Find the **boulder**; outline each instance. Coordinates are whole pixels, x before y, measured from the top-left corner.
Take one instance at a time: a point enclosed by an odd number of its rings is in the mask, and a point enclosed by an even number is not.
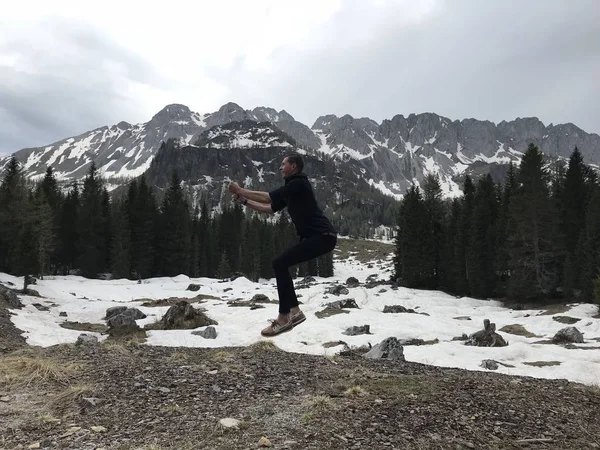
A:
[[[0,304],[5,303],[11,309],[19,309],[23,307],[23,306],[16,294],[11,290],[4,287],[0,285]]]
[[[136,308],[128,308],[120,313],[124,315],[131,317],[135,320],[143,319],[147,317],[146,314],[145,314],[138,309]]]
[[[217,333],[216,329],[212,326],[208,326],[207,328],[203,330],[193,331],[192,334],[195,335],[200,336],[206,339],[216,339],[217,335]]]
[[[201,286],[198,284],[189,284],[186,290],[195,292],[199,290]]]
[[[251,302],[254,303],[269,303],[271,302],[267,295],[261,294],[256,294],[252,297]]]
[[[97,345],[99,342],[97,337],[95,336],[83,333],[79,335],[75,344],[77,346],[82,346],[86,347],[93,346]]]
[[[115,306],[117,307],[112,307],[107,309],[106,312],[104,319],[107,320],[114,316],[121,314],[121,313],[127,309],[127,307],[125,306]]]
[[[349,277],[346,281],[346,286],[350,288],[358,287],[360,284],[360,283],[357,278],[353,277]]]
[[[496,327],[495,323],[490,323],[489,319],[484,319],[484,329],[470,335],[465,344],[466,345],[482,347],[500,347],[507,346],[508,344],[501,335],[496,333]]]
[[[353,326],[346,329],[342,334],[353,336],[365,334],[373,334],[371,333],[370,332],[370,325],[365,325],[361,326]]]
[[[327,290],[327,293],[338,296],[341,295],[345,295],[349,293],[349,290],[345,287],[341,285],[334,285]]]
[[[403,352],[403,348],[397,338],[393,337],[388,337],[378,344],[374,346],[371,350],[364,354],[365,358],[376,359],[381,359],[397,361],[405,361]]]
[[[497,370],[498,368],[499,367],[497,362],[493,360],[488,359],[481,361],[480,367],[484,368],[488,370]]]
[[[170,307],[161,320],[160,324],[162,329],[168,330],[171,329],[193,329],[210,325],[217,325],[218,323],[205,315],[202,311],[195,309],[192,305],[185,301],[181,301]]]
[[[347,298],[349,299],[345,299],[332,302],[327,304],[325,308],[336,309],[343,309],[354,308],[358,309],[359,308],[356,302],[353,298]]]
[[[406,307],[399,305],[386,305],[385,307],[384,305],[383,313],[415,313],[415,310],[406,308]]]
[[[569,343],[584,343],[583,334],[575,327],[567,327],[558,331],[553,338],[552,342],[556,344]]]

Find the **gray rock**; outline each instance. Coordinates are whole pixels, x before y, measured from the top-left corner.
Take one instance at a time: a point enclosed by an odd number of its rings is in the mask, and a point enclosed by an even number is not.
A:
[[[457,317],[452,318],[456,320],[470,321],[472,319],[468,316],[459,316]]]
[[[507,346],[508,342],[505,341],[503,337],[495,332],[496,327],[495,323],[490,323],[489,319],[484,319],[484,329],[470,335],[464,345],[483,347],[500,347]]]
[[[192,305],[185,301],[181,301],[170,307],[162,318],[160,323],[161,329],[169,330],[170,329],[193,329],[210,325],[217,325],[218,323],[205,315],[202,311],[195,309]]]
[[[575,327],[567,327],[558,331],[552,339],[553,343],[557,344],[566,343],[584,343],[583,334]]]
[[[488,370],[497,370],[498,368],[499,367],[497,362],[493,360],[488,359],[481,361],[480,367],[484,368]]]
[[[13,309],[21,309],[23,306],[16,294],[11,290],[4,287],[0,285],[0,302],[5,302],[8,306],[8,308]]]
[[[270,300],[267,295],[261,294],[256,294],[252,297],[251,302],[254,303],[268,303],[271,301]]]
[[[383,313],[415,313],[415,310],[406,308],[406,307],[399,305],[386,305],[385,307],[384,305]]]
[[[132,316],[121,314],[113,316],[107,320],[107,325],[112,328],[121,327],[137,327],[135,320]]]
[[[212,326],[208,326],[205,330],[201,330],[193,331],[192,334],[195,335],[200,336],[206,339],[214,339],[217,337],[217,333],[216,329]]]
[[[67,313],[65,311],[61,311],[60,313],[59,311],[59,316],[62,317],[67,317]]]
[[[127,316],[131,317],[135,320],[143,319],[147,317],[146,314],[145,314],[138,309],[136,308],[127,308],[127,309],[121,312],[121,314]]]
[[[332,309],[344,309],[354,308],[358,309],[359,308],[356,302],[353,298],[347,298],[349,299],[344,299],[332,302],[327,304],[325,308]]]
[[[364,355],[366,358],[375,359],[382,359],[398,361],[405,361],[403,352],[403,348],[397,338],[393,337],[388,337],[374,347]]]
[[[186,290],[192,291],[194,292],[199,290],[201,286],[197,284],[189,284]]]
[[[370,325],[365,325],[361,326],[353,326],[346,329],[342,334],[353,336],[365,334],[373,334],[371,333],[370,332]]]
[[[107,309],[106,312],[104,319],[106,320],[110,319],[110,318],[120,314],[124,311],[127,310],[127,306],[115,306],[117,307],[112,307]]]
[[[403,346],[408,346],[417,345],[415,346],[421,345],[425,345],[425,341],[422,339],[415,338],[411,338],[409,339],[405,339],[399,340],[399,343]]]
[[[82,346],[86,347],[90,346],[94,346],[98,345],[99,342],[97,337],[96,336],[83,333],[83,334],[79,335],[75,344],[77,346]]]
[[[346,281],[346,286],[350,288],[358,287],[360,284],[360,283],[357,278],[353,277],[349,277]]]
[[[349,293],[349,290],[345,287],[341,285],[337,285],[330,287],[326,292],[337,296],[341,295],[345,295]]]

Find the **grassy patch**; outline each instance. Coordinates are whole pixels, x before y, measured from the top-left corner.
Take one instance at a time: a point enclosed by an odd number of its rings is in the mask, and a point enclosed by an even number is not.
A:
[[[177,350],[172,353],[169,357],[172,361],[179,362],[185,362],[189,360],[189,358],[188,354],[182,351]]]
[[[569,325],[574,324],[580,321],[582,319],[566,316],[553,316],[553,320],[563,324],[567,324]]]
[[[512,324],[510,325],[506,325],[498,330],[510,334],[522,336],[530,338],[535,337],[542,337],[530,332],[523,327],[522,325],[518,324]]]
[[[570,310],[572,308],[568,305],[564,304],[555,304],[553,305],[545,306],[544,308],[545,310],[539,314],[537,315],[550,315],[561,314],[566,312]],[[530,308],[533,309],[538,309],[536,308]]]
[[[104,324],[92,323],[88,323],[72,322],[66,321],[59,324],[62,328],[74,330],[79,331],[84,331],[91,332],[104,333],[108,331],[108,327]]]
[[[344,395],[347,397],[362,397],[368,395],[367,391],[360,386],[359,385],[355,385],[348,388],[345,392],[344,390]]]
[[[345,239],[338,239],[336,246],[336,259],[343,260],[348,259],[351,255],[357,260],[361,262],[366,263],[376,260],[386,260],[390,253],[394,252],[394,245],[373,241],[369,241],[353,239]]]
[[[278,347],[271,341],[265,340],[261,340],[248,346],[247,349],[250,351],[280,351],[279,347]]]
[[[132,302],[142,302],[140,306],[149,307],[153,307],[172,306],[182,301],[189,303],[201,303],[206,300],[223,300],[220,298],[215,296],[203,294],[200,294],[195,297],[191,298],[183,298],[173,297],[165,299],[137,299]]]
[[[557,366],[561,364],[561,362],[557,361],[536,361],[532,362],[523,362],[523,364],[530,366],[538,367],[542,367]]]
[[[80,365],[73,363],[66,364],[63,362],[48,358],[24,356],[8,356],[0,359],[0,385],[17,385],[21,384],[28,385],[33,383],[54,382],[66,384],[80,371],[81,367]]]
[[[75,384],[77,385],[70,386],[58,394],[50,401],[49,405],[52,409],[63,412],[75,407],[83,397],[94,397],[95,389],[93,386],[85,384]]]
[[[412,375],[404,375],[402,376],[389,376],[376,378],[365,380],[364,384],[366,388],[374,395],[391,398],[402,398],[412,394],[424,398],[431,398],[436,396],[439,392],[439,385],[429,377]]]

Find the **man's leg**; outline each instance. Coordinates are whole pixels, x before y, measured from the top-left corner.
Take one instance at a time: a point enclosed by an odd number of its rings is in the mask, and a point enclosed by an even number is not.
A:
[[[297,297],[295,292],[292,278],[289,272],[289,268],[295,265],[312,259],[332,251],[335,246],[337,238],[331,235],[317,235],[303,240],[286,250],[277,258],[273,262],[273,268],[275,273],[279,298],[279,319],[283,320],[279,323],[285,323],[288,319],[288,315],[293,308],[295,313],[299,310]]]

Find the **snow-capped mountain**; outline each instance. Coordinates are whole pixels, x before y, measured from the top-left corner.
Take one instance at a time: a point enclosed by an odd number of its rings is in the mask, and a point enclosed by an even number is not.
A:
[[[48,166],[52,166],[59,180],[83,178],[93,160],[104,177],[118,180],[138,176],[149,168],[162,143],[172,138],[178,141],[181,147],[192,146],[203,148],[240,148],[297,147],[312,154],[328,154],[341,164],[349,164],[366,181],[384,193],[397,197],[401,196],[412,183],[420,183],[428,173],[438,174],[446,196],[460,196],[460,185],[465,173],[479,174],[489,172],[498,179],[502,177],[507,164],[512,161],[518,165],[522,154],[530,143],[538,145],[549,158],[567,159],[575,147],[579,148],[587,164],[597,167],[600,163],[600,135],[587,133],[572,124],[546,126],[536,118],[525,118],[497,124],[471,119],[453,121],[433,113],[398,115],[379,124],[372,119],[330,115],[319,117],[310,128],[294,119],[289,113],[264,107],[246,110],[234,103],[227,103],[216,112],[205,114],[193,113],[187,106],[176,104],[166,106],[146,123],[132,125],[125,122],[101,128],[42,147],[24,149],[14,153],[24,166],[27,176],[31,178],[42,177]],[[4,167],[8,158],[0,159],[0,170]]]

